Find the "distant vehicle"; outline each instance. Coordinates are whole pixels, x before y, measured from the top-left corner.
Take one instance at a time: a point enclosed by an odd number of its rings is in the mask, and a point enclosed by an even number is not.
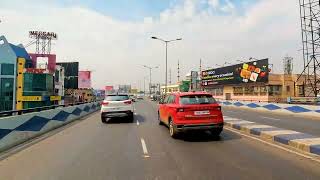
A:
[[[135,102],[137,97],[135,96],[137,95],[131,94],[129,96],[132,101]]]
[[[137,99],[141,100],[144,99],[144,95],[142,94],[138,94],[137,97]]]
[[[157,95],[153,94],[151,95],[150,96],[150,100],[152,101],[156,101],[156,96]]]
[[[179,133],[184,132],[191,130],[200,130],[202,131],[209,130],[213,136],[219,136],[223,129],[224,122],[221,107],[212,96],[211,94],[204,92],[188,92],[184,93],[174,93],[167,95],[165,99],[159,104],[158,114],[159,124],[164,124],[169,127],[170,137],[177,138]]]
[[[129,118],[130,122],[134,120],[134,108],[133,103],[129,96],[130,95],[122,94],[117,94],[115,95],[107,95],[104,101],[102,102],[101,107],[101,120],[103,123],[107,123],[107,118],[120,117],[125,117]]]

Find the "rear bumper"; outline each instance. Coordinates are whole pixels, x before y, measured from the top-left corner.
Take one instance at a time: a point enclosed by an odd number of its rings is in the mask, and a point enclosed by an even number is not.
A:
[[[218,123],[214,124],[187,124],[179,125],[175,125],[175,128],[179,131],[188,131],[203,130],[205,131],[206,130],[223,129],[224,123]]]
[[[126,117],[131,116],[133,115],[133,111],[129,110],[127,111],[122,111],[106,112],[102,112],[101,115],[102,118],[107,118],[122,117]]]

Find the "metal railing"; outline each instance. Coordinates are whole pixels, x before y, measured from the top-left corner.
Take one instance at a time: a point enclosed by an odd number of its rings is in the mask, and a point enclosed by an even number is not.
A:
[[[101,102],[99,101],[93,101],[91,102],[80,102],[71,104],[59,105],[47,106],[32,108],[25,109],[19,110],[4,111],[0,112],[0,117],[7,117],[12,116],[25,114],[29,113],[45,111],[46,110],[55,109],[61,107],[66,107],[78,105],[90,103],[97,102]]]

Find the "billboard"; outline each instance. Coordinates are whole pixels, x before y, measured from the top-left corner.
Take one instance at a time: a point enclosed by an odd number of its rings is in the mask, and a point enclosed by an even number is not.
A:
[[[109,92],[107,91],[113,91],[114,89],[114,87],[112,86],[105,86],[105,91]]]
[[[79,71],[78,78],[78,86],[79,88],[83,88],[90,89],[91,87],[91,71]]]
[[[201,76],[202,82],[202,86],[221,85],[233,84],[250,83],[260,82],[267,83],[268,81],[269,70],[268,67],[268,59],[263,59],[261,60],[253,61],[221,68],[213,69],[202,71]]]

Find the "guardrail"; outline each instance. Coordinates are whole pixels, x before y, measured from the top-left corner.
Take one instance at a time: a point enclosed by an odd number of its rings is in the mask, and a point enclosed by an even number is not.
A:
[[[0,112],[0,117],[7,117],[17,115],[27,114],[28,113],[39,112],[47,110],[55,109],[61,107],[66,107],[78,105],[89,103],[91,103],[91,102],[78,102],[80,103],[76,103],[61,105],[45,106],[41,107],[31,108],[20,110],[4,111]],[[100,102],[98,101],[92,101],[92,104],[94,102]]]

